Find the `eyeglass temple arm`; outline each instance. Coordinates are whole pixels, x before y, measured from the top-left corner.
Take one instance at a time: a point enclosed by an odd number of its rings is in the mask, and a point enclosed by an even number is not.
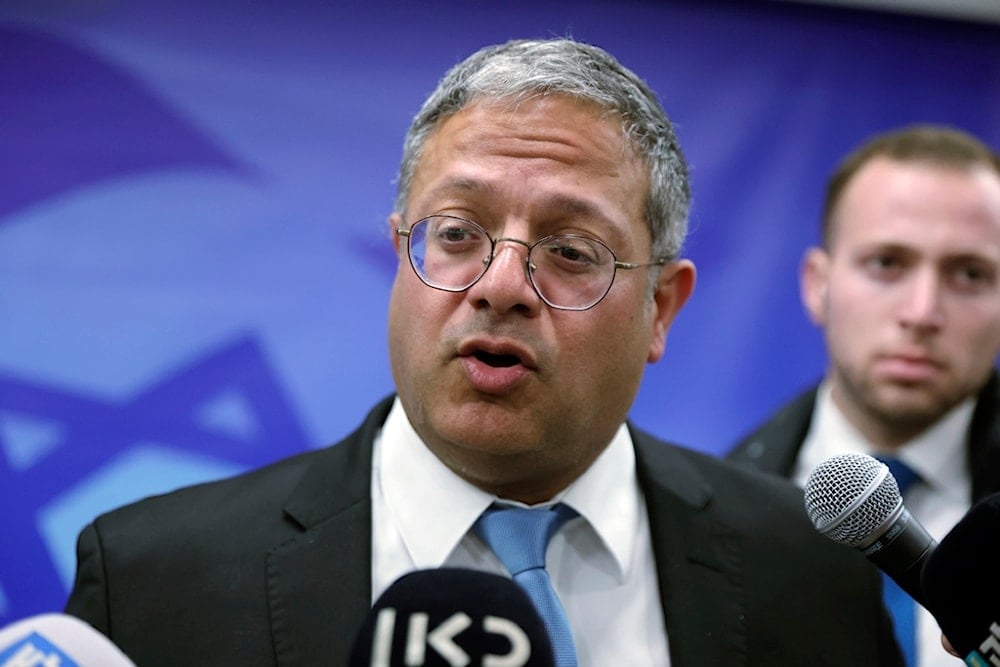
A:
[[[657,265],[663,265],[671,261],[667,258],[663,257],[647,263],[636,263],[615,261],[614,265],[616,269],[628,270],[643,267]]]

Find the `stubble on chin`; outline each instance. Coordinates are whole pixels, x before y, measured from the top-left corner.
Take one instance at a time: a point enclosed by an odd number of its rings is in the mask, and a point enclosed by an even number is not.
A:
[[[888,429],[907,434],[918,434],[932,425],[950,410],[963,400],[964,396],[946,393],[942,390],[929,385],[884,382],[870,384],[862,389],[862,405],[867,406],[867,411]]]

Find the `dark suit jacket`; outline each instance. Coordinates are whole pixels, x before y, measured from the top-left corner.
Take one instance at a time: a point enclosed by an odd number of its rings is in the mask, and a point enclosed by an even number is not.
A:
[[[238,477],[147,499],[103,515],[83,530],[79,539],[77,580],[65,610],[103,631],[141,667],[192,665],[343,665],[357,628],[370,608],[371,511],[370,480],[372,442],[391,406],[389,398],[374,409],[360,429],[335,446],[303,454]],[[673,667],[811,665],[848,666],[901,665],[888,617],[881,606],[878,576],[863,557],[818,535],[805,515],[800,491],[782,479],[658,441],[633,428],[640,483],[647,503]]]
[[[794,464],[810,426],[818,385],[803,393],[781,408],[769,419],[736,445],[727,457],[762,471],[788,477],[792,472]],[[972,482],[972,502],[1000,490],[1000,379],[995,371],[990,380],[979,393],[967,436],[966,459]]]

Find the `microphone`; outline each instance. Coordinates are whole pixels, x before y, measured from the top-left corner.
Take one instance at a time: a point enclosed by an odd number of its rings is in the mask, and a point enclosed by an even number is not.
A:
[[[83,621],[71,616],[55,613],[30,617],[14,623],[0,630],[0,667],[137,667],[110,640]]]
[[[864,454],[845,454],[829,458],[814,469],[807,480],[804,490],[805,507],[812,523],[820,533],[839,543],[859,549],[869,560],[890,577],[920,605],[927,607],[920,577],[922,569],[936,546],[936,542],[904,506],[896,481],[884,463]]]
[[[1000,493],[995,493],[978,501],[941,541],[927,562],[923,572],[923,586],[929,606],[942,631],[958,654],[972,667],[1000,666],[1000,580],[997,575],[997,567],[1000,557]]]
[[[541,619],[527,594],[508,577],[462,568],[441,568],[414,571],[398,579],[378,598],[356,634],[349,657],[348,667],[461,667],[467,665],[489,667],[555,667],[550,640]]]

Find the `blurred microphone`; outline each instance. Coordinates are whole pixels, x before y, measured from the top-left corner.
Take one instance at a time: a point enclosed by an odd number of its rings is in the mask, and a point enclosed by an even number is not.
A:
[[[921,582],[921,571],[936,546],[935,541],[904,506],[896,481],[885,464],[872,457],[862,454],[845,454],[829,458],[814,469],[807,480],[804,491],[806,511],[819,533],[839,543],[857,548],[881,570],[889,576],[918,603],[927,608]]]
[[[0,630],[0,667],[136,667],[111,641],[84,622],[72,616],[53,613],[30,617],[14,623]]]
[[[348,664],[352,667],[554,667],[554,660],[549,639],[542,620],[528,596],[511,580],[503,576],[460,568],[440,568],[412,572],[395,581],[376,601],[355,637]]]
[[[946,535],[928,560],[923,572],[923,586],[930,610],[954,649],[965,659],[966,664],[975,667],[987,667],[1000,665],[1000,577],[996,574],[1000,563],[1000,493],[995,493],[980,500]]]

